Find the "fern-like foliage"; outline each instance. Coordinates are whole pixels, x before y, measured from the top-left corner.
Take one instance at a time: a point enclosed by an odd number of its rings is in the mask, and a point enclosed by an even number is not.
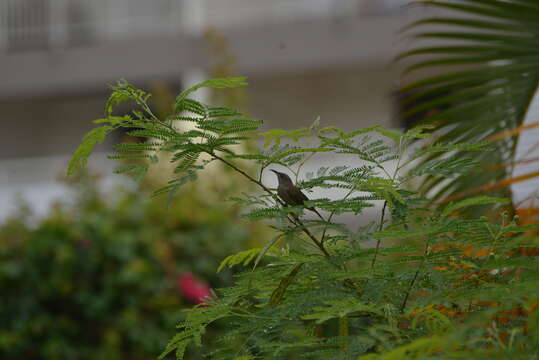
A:
[[[68,175],[72,174],[80,167],[84,165],[95,144],[103,141],[107,134],[118,128],[124,128],[129,136],[143,139],[144,143],[122,143],[114,146],[118,154],[110,156],[111,159],[124,160],[144,160],[134,164],[129,164],[117,170],[118,173],[130,173],[139,180],[148,169],[149,165],[158,161],[160,152],[169,152],[174,153],[170,161],[176,163],[175,172],[178,176],[170,181],[166,187],[156,190],[155,195],[166,193],[173,195],[183,184],[196,179],[196,171],[202,168],[199,163],[204,155],[211,155],[217,152],[231,153],[230,146],[239,144],[246,139],[242,134],[255,130],[261,125],[260,121],[245,118],[235,110],[224,107],[210,107],[188,97],[188,95],[200,88],[206,87],[215,88],[228,88],[246,85],[245,78],[225,78],[208,80],[184,91],[175,99],[173,115],[161,122],[153,113],[149,103],[151,95],[123,80],[113,87],[105,108],[106,118],[94,121],[100,124],[106,124],[89,132],[75,153],[68,167]],[[134,102],[140,108],[127,115],[120,117],[112,115],[116,105],[128,101]],[[183,132],[179,123],[190,123],[195,126]]]
[[[173,354],[181,360],[190,347],[201,346],[207,328],[218,321],[230,325],[217,348],[211,349],[208,355],[211,359],[375,359],[535,358],[539,342],[539,266],[534,258],[522,256],[520,249],[538,243],[532,234],[539,226],[524,227],[502,213],[505,199],[482,196],[461,200],[437,209],[427,207],[428,200],[406,187],[409,181],[423,175],[442,178],[469,174],[476,164],[472,156],[452,156],[454,152],[487,153],[491,150],[483,143],[450,143],[433,141],[419,150],[412,146],[416,140],[428,137],[429,126],[414,128],[404,133],[373,127],[351,132],[317,126],[289,131],[280,129],[263,133],[267,140],[263,148],[249,153],[239,153],[233,145],[239,144],[261,125],[259,121],[248,119],[231,109],[206,105],[188,98],[192,92],[203,86],[220,87],[242,86],[245,79],[218,79],[207,81],[181,93],[177,98],[174,115],[162,122],[153,116],[147,103],[149,96],[124,81],[115,86],[107,110],[120,101],[134,100],[142,109],[124,117],[109,116],[97,122],[108,124],[88,134],[71,162],[70,171],[83,164],[93,145],[114,128],[126,127],[132,135],[148,139],[144,144],[123,144],[116,146],[120,159],[142,159],[125,171],[142,172],[156,160],[160,151],[172,152],[177,177],[157,193],[173,193],[184,183],[195,179],[210,161],[220,161],[256,184],[261,192],[257,194],[243,194],[233,198],[245,206],[245,217],[254,221],[265,221],[278,233],[261,248],[250,249],[225,257],[220,268],[244,265],[248,269],[240,274],[234,287],[217,290],[215,298],[189,311],[160,358]],[[309,192],[311,200],[300,206],[288,206],[262,182],[262,171],[274,165],[287,169],[299,187]],[[334,165],[304,175],[302,170],[307,161],[326,151],[339,155]],[[344,225],[338,222],[338,214],[347,214],[358,222],[365,209],[378,205],[380,213],[377,223]],[[477,205],[489,205],[498,218],[461,218],[459,212]],[[336,189],[341,196],[337,198],[316,198],[316,189]],[[311,220],[305,215],[312,206],[323,212],[322,219]],[[259,167],[256,175],[245,170],[238,164],[248,160]],[[195,127],[180,129],[175,125],[180,122],[192,123]],[[309,138],[309,146],[303,147],[300,141]],[[434,153],[445,155],[435,159],[428,158]]]

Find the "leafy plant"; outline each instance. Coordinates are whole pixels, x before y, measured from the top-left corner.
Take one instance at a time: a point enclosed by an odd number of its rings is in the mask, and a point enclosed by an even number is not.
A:
[[[246,85],[244,78],[209,80],[183,92],[176,98],[173,115],[161,122],[153,116],[147,104],[148,95],[124,81],[115,86],[109,104],[131,99],[140,104],[141,110],[119,118],[111,115],[98,121],[106,128],[125,127],[131,135],[147,139],[146,147],[119,145],[120,159],[142,158],[148,161],[126,169],[140,175],[159,158],[159,152],[171,152],[177,176],[154,194],[173,194],[185,183],[192,180],[212,162],[221,162],[259,187],[259,194],[244,194],[235,198],[246,210],[245,217],[254,221],[266,221],[278,232],[264,247],[243,251],[225,258],[220,268],[251,263],[254,269],[240,273],[233,286],[218,290],[215,299],[190,310],[160,358],[173,354],[182,359],[187,350],[201,345],[208,330],[218,321],[232,325],[208,355],[213,359],[369,359],[530,358],[537,354],[537,307],[539,299],[539,267],[533,258],[520,256],[518,250],[539,226],[518,226],[517,221],[501,213],[497,220],[482,218],[461,218],[458,213],[471,206],[488,204],[494,212],[509,201],[501,198],[481,196],[451,203],[440,209],[429,208],[427,199],[406,187],[413,178],[427,174],[435,179],[470,172],[474,167],[474,154],[494,150],[484,142],[461,143],[434,141],[419,149],[410,146],[417,140],[429,137],[430,126],[420,126],[403,133],[376,127],[348,132],[332,127],[321,128],[317,125],[293,131],[275,130],[261,134],[268,139],[264,148],[248,153],[239,152],[235,146],[245,140],[262,122],[244,117],[233,109],[208,106],[188,97],[192,92],[204,86],[222,88]],[[314,195],[302,206],[287,206],[262,180],[263,171],[276,165],[289,171],[306,192],[319,188],[334,189],[338,195],[334,198],[318,198]],[[379,222],[356,226],[347,226],[334,221],[340,213],[357,217],[376,202],[382,204]],[[342,162],[302,177],[304,164],[321,152],[339,154]],[[70,171],[75,171],[94,142],[90,139],[84,141],[72,160]],[[315,206],[326,216],[312,221],[303,210]],[[245,161],[257,164],[258,170],[255,175],[241,167]],[[175,126],[179,122],[191,122],[195,128],[182,131]],[[309,146],[303,146],[297,141],[309,139]],[[455,152],[464,152],[470,156],[453,156]],[[266,259],[267,265],[260,265],[260,259]],[[434,160],[432,154],[444,155]]]
[[[258,243],[256,239],[264,234],[259,227],[247,226],[237,222],[239,215],[233,207],[218,209],[203,202],[195,192],[182,193],[167,210],[161,198],[150,201],[141,189],[100,193],[93,180],[86,176],[76,182],[81,185],[76,189],[77,199],[73,204],[59,204],[52,208],[50,214],[34,226],[25,224],[31,215],[24,211],[0,226],[0,285],[2,292],[0,299],[0,358],[13,360],[88,359],[124,360],[153,359],[165,346],[178,321],[184,318],[181,310],[194,305],[181,282],[182,278],[191,273],[212,287],[222,287],[231,284],[231,272],[214,273],[224,255]],[[225,323],[207,333],[209,340],[225,328]],[[190,358],[200,358],[201,349],[192,353]]]
[[[536,121],[524,127],[523,123],[537,90],[539,79],[539,2],[532,0],[465,0],[443,1],[417,1],[417,3],[445,11],[441,16],[424,18],[412,24],[405,33],[420,41],[431,41],[437,45],[420,46],[401,55],[400,60],[409,60],[405,74],[414,73],[415,77],[407,81],[400,91],[404,96],[402,117],[409,120],[414,119],[433,125],[433,129],[438,135],[438,142],[478,142],[487,141],[492,144],[493,150],[487,153],[471,153],[464,149],[452,153],[455,158],[468,157],[481,165],[472,176],[456,175],[451,178],[442,178],[429,174],[422,183],[422,191],[431,193],[433,200],[452,200],[480,193],[488,193],[495,196],[509,196],[508,186],[537,176],[536,171],[513,178],[512,171],[516,164],[537,161],[528,157],[517,159],[515,152],[520,133],[537,126]],[[432,161],[440,158],[445,153],[434,153],[423,161]]]

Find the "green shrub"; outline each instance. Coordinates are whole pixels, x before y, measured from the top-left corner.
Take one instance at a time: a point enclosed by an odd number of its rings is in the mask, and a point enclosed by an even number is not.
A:
[[[50,215],[35,226],[26,225],[26,214],[21,214],[0,227],[0,359],[130,359],[151,359],[162,350],[176,323],[183,317],[180,309],[192,306],[179,289],[178,279],[181,274],[192,273],[213,287],[221,287],[230,283],[231,277],[228,271],[216,274],[215,270],[224,256],[254,242],[256,227],[242,225],[233,207],[219,208],[205,204],[196,194],[184,193],[176,198],[167,210],[162,201],[150,200],[145,195],[134,192],[99,193],[91,183],[78,190],[78,199],[74,205],[58,205]],[[116,201],[105,201],[112,196]]]
[[[278,236],[267,238],[264,248],[252,248],[227,257],[219,268],[251,263],[255,270],[242,272],[233,286],[220,289],[214,299],[190,310],[162,355],[183,358],[187,349],[195,349],[208,341],[208,332],[216,322],[226,321],[232,325],[211,348],[212,359],[489,359],[537,359],[539,340],[539,267],[536,259],[520,255],[520,247],[538,243],[532,232],[539,226],[518,226],[518,220],[504,216],[503,207],[510,200],[480,196],[436,207],[407,186],[412,179],[427,175],[439,178],[442,183],[456,174],[468,174],[477,164],[464,154],[489,150],[488,143],[445,143],[434,139],[422,148],[410,146],[418,140],[430,137],[428,125],[412,129],[405,133],[374,127],[348,132],[333,127],[319,128],[316,123],[310,128],[289,131],[277,129],[261,134],[267,138],[265,147],[246,153],[236,146],[249,138],[248,134],[260,126],[260,122],[246,118],[232,109],[208,106],[188,97],[200,87],[224,88],[246,85],[243,78],[209,80],[183,92],[176,98],[173,115],[162,121],[147,110],[148,95],[124,81],[115,86],[107,107],[132,99],[139,104],[141,110],[122,117],[109,116],[96,122],[103,125],[89,132],[70,163],[70,173],[85,162],[94,144],[116,128],[126,128],[132,135],[147,139],[143,153],[139,145],[118,144],[119,159],[141,158],[149,161],[122,168],[140,178],[164,151],[170,154],[175,170],[171,181],[155,194],[173,194],[214,162],[225,164],[258,186],[259,194],[245,193],[236,200],[246,208],[244,216],[256,222],[269,221]],[[322,151],[334,154],[334,166],[309,173],[297,185],[304,189],[332,189],[342,191],[340,199],[318,198],[315,192],[305,204],[285,207],[284,201],[261,181],[263,171],[276,166],[301,180],[304,163]],[[376,201],[382,204],[378,222],[350,227],[336,222],[334,215],[347,214],[354,220]],[[463,209],[487,204],[495,215],[489,219],[458,216]],[[326,218],[311,220],[304,216],[304,211],[315,206]],[[257,174],[240,166],[246,160],[258,165]],[[445,154],[415,167],[416,160],[429,159],[431,154]],[[184,121],[195,125],[190,131],[178,128]],[[293,142],[309,139],[307,148]],[[257,264],[262,257],[268,259],[269,265]],[[364,164],[354,166],[360,159]]]

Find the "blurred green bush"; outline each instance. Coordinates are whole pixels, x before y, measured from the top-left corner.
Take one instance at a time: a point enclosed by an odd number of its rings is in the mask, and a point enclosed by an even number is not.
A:
[[[208,205],[195,191],[183,192],[166,208],[162,199],[149,200],[147,195],[134,190],[103,194],[98,191],[92,180],[77,190],[77,200],[71,204],[55,205],[48,216],[32,226],[27,224],[28,214],[23,211],[0,227],[0,359],[93,359],[152,359],[163,350],[178,321],[183,317],[180,309],[194,305],[183,298],[177,281],[182,274],[192,273],[216,289],[231,283],[231,273],[214,273],[220,262],[227,255],[253,245],[259,230],[252,225],[238,221],[238,210],[231,206],[216,207]]]

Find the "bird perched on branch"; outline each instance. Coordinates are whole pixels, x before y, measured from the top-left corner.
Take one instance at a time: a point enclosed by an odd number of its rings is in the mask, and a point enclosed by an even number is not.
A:
[[[303,206],[305,201],[309,200],[307,196],[297,187],[293,183],[291,179],[287,174],[283,173],[274,170],[270,170],[277,175],[278,179],[278,186],[277,193],[279,197],[283,200],[286,205],[297,206]],[[325,220],[319,212],[313,207],[306,208],[316,213],[324,222]]]

